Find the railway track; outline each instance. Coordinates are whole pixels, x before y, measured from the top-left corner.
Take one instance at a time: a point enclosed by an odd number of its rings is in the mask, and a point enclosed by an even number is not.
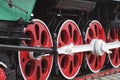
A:
[[[120,80],[120,73],[114,73],[116,74],[112,74],[108,76],[100,77],[96,79],[92,79],[95,80]]]
[[[83,76],[79,77],[78,77],[74,80],[120,80],[120,67],[116,69],[115,68],[104,70],[98,73],[94,73]]]
[[[98,73],[91,73],[84,75],[79,76],[78,74],[78,77],[74,78],[75,79],[69,79],[72,80],[120,80],[120,67],[118,68],[114,68],[103,70]],[[68,80],[64,78],[61,76],[61,78],[58,74],[58,76],[53,76],[55,75],[51,76],[48,80]]]

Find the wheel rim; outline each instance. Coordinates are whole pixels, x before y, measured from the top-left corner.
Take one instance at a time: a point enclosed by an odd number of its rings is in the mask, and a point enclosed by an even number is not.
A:
[[[4,69],[5,68],[0,68],[0,79],[2,80],[6,80],[6,75]]]
[[[81,34],[77,25],[74,21],[70,20],[66,20],[62,25],[59,31],[57,38],[57,42],[58,48],[59,48],[66,45],[70,45],[72,42],[74,45],[78,45],[82,44],[82,38]],[[70,79],[74,78],[77,74],[79,70],[82,63],[83,55],[83,53],[76,53],[73,55],[68,55],[60,54],[57,59],[58,59],[58,64],[60,71],[65,78]]]
[[[91,40],[94,39],[103,39],[101,40],[106,41],[106,39],[104,29],[103,29],[101,24],[96,20],[95,20],[90,23],[88,29],[87,27],[86,37],[85,35],[86,44],[90,44]],[[103,66],[105,61],[106,55],[105,53],[103,56],[98,56],[94,55],[90,52],[87,52],[86,57],[87,63],[90,70],[95,73],[99,72],[100,70]]]
[[[113,67],[118,68],[120,64],[120,48],[116,48],[118,49],[114,49],[110,50],[112,51],[112,54],[108,55],[109,57],[110,62]],[[108,42],[112,42],[118,40],[120,41],[120,30],[118,29],[112,29],[108,31]]]
[[[32,60],[29,55],[29,52],[24,51],[20,51],[19,54],[19,63],[22,74],[25,80],[46,80],[49,76],[52,68],[53,62],[53,57],[52,55],[44,57],[43,57],[39,60]],[[25,46],[26,45],[32,46],[49,47],[51,48],[53,45],[52,43],[52,39],[49,31],[47,27],[42,21],[36,19],[32,21],[34,21],[34,24],[29,24],[27,28],[25,30],[25,34],[27,34],[31,39],[31,41],[27,42],[29,41],[24,41]]]

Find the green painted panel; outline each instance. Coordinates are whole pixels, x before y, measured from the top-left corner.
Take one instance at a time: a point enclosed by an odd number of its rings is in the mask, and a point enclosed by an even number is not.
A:
[[[0,20],[14,20],[16,15],[14,14],[16,14],[15,11],[15,7],[10,8],[8,4],[8,3],[3,0],[1,0],[0,5]],[[14,2],[14,1],[13,0],[13,2]]]
[[[27,15],[24,11],[20,11],[22,10],[16,8],[15,11],[17,15],[17,16],[21,16],[27,20],[29,20],[31,14],[33,10],[33,6],[34,6],[36,1],[34,0],[15,0],[15,4],[20,7],[26,11],[28,11],[28,13]]]
[[[33,10],[36,0],[11,0],[12,2],[14,5],[17,5],[15,6],[10,7],[8,3],[6,2],[7,0],[1,0],[0,3],[0,20],[8,20],[15,21],[21,18],[22,18],[27,21],[28,21]],[[25,10],[27,12],[29,13],[25,13],[24,11],[20,10],[22,9]],[[9,2],[10,0],[8,0]],[[20,9],[18,8],[22,8]]]

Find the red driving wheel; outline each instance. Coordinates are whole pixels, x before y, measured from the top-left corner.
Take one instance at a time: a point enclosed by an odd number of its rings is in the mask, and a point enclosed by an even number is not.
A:
[[[22,74],[25,80],[46,80],[49,76],[52,68],[53,62],[53,56],[51,55],[45,56],[40,58],[39,60],[35,59],[31,59],[30,56],[30,52],[24,51],[19,51],[19,63]],[[41,47],[46,47],[50,48],[53,47],[52,39],[49,31],[47,27],[42,21],[35,19],[33,24],[29,24],[28,26],[25,30],[25,34],[32,39],[30,40],[32,41],[24,41],[24,45],[34,46]]]
[[[4,69],[5,68],[0,68],[0,80],[6,80],[6,75]]]
[[[71,43],[75,45],[79,45],[83,43],[82,40],[82,36],[80,31],[77,25],[74,21],[70,20],[67,20],[60,25],[61,26],[60,29],[58,33],[57,40],[57,44],[58,48],[68,45],[72,44]],[[73,54],[66,55],[64,54],[59,54],[58,57],[58,64],[60,71],[62,74],[66,79],[70,79],[74,78],[77,74],[82,64],[83,57],[83,53],[75,53]]]
[[[120,64],[120,48],[116,48],[118,49],[114,49],[110,50],[112,51],[112,54],[108,55],[109,57],[110,62],[113,67],[118,68]],[[108,32],[108,42],[112,42],[118,40],[120,41],[120,30],[118,29],[110,29]]]
[[[90,44],[90,42],[94,39],[101,39],[106,42],[106,38],[104,30],[102,27],[102,25],[100,24],[101,23],[96,20],[94,20],[89,24],[89,28],[88,26],[87,31],[85,37],[86,44]],[[89,68],[92,72],[96,73],[100,71],[100,70],[103,66],[106,58],[106,54],[102,55],[104,56],[98,56],[91,53],[93,52],[87,52],[86,56],[86,60]]]

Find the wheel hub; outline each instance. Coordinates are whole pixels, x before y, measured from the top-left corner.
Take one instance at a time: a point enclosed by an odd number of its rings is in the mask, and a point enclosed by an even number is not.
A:
[[[103,40],[99,39],[93,39],[90,44],[93,45],[94,45],[94,51],[93,49],[92,54],[99,56],[103,56],[106,51],[109,55],[111,53],[112,52],[108,50],[110,49],[108,49],[106,44]]]

